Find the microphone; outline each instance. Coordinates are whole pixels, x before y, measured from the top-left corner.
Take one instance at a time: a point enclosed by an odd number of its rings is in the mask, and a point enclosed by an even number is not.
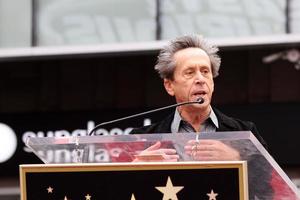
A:
[[[167,109],[184,105],[193,104],[200,104],[204,103],[204,99],[201,97],[200,97],[195,101],[190,101],[178,103],[163,107],[159,108],[144,112],[132,115],[117,119],[101,123],[97,125],[89,132],[88,136],[92,136],[95,131],[100,127],[105,125],[110,124],[124,120],[125,120],[141,116],[152,113],[163,110]]]

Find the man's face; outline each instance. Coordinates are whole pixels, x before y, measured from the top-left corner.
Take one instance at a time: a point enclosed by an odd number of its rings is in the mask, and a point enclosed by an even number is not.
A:
[[[214,84],[210,60],[208,56],[202,49],[198,48],[188,48],[179,51],[175,53],[174,58],[176,62],[176,65],[174,73],[173,80],[164,79],[164,85],[167,91],[171,96],[175,96],[177,103],[181,102],[190,101],[196,101],[200,97],[204,98],[204,103],[200,105],[195,105],[198,107],[207,107],[210,105],[212,94],[214,90]]]

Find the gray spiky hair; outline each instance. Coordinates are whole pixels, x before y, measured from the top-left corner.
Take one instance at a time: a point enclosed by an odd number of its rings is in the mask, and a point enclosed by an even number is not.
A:
[[[167,79],[173,79],[173,75],[176,65],[175,61],[173,58],[175,53],[179,51],[180,50],[188,48],[199,48],[206,52],[206,53],[210,59],[212,70],[213,77],[217,77],[219,73],[220,63],[221,65],[221,60],[218,54],[216,53],[219,51],[218,47],[207,42],[203,37],[199,35],[194,34],[192,35],[187,35],[175,38],[175,39],[170,41],[160,52],[158,58],[157,64],[155,65],[155,69],[159,74],[162,79],[166,78]]]

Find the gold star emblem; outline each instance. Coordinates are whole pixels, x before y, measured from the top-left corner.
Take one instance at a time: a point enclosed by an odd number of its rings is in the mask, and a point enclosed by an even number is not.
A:
[[[154,187],[158,190],[164,194],[162,200],[178,200],[176,193],[177,193],[185,187],[181,186],[173,186],[172,182],[169,176],[165,187]]]
[[[47,189],[48,193],[53,193],[53,189],[50,185]]]
[[[219,193],[214,193],[214,192],[212,189],[210,193],[207,193],[207,196],[209,196],[209,200],[217,200],[216,197],[218,194]]]
[[[85,196],[86,200],[91,200],[91,196],[88,194]]]
[[[132,194],[131,199],[131,200],[135,200],[135,198],[134,194]]]

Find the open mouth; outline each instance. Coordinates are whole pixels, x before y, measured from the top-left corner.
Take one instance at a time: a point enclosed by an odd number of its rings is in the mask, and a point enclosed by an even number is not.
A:
[[[193,98],[198,99],[196,98],[202,97],[203,98],[206,94],[206,92],[205,91],[201,91],[193,93],[192,97],[193,95]]]

